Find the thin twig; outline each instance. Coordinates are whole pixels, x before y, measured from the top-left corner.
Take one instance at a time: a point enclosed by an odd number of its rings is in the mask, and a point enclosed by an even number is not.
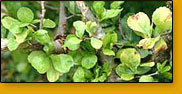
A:
[[[45,5],[46,8],[50,8],[49,9],[58,11],[60,9],[49,5]]]
[[[150,76],[158,75],[160,73],[157,71],[154,73],[149,74],[145,75],[142,76]],[[140,78],[141,76],[137,76],[134,78]]]
[[[67,20],[77,15],[72,15],[70,16],[69,16],[66,18]]]
[[[122,37],[123,37],[124,40],[125,38],[124,33],[122,29],[122,25],[120,17],[119,19],[119,24],[118,28],[120,32]]]
[[[43,22],[46,10],[45,9],[45,1],[40,1],[41,5],[42,13],[41,14],[40,23],[40,27],[38,28],[42,29],[43,27]]]

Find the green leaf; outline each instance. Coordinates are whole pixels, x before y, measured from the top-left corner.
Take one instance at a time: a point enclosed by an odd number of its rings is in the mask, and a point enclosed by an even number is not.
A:
[[[153,53],[152,52],[152,51],[147,50],[143,49],[138,49],[138,50],[140,54],[141,58],[144,58]]]
[[[84,68],[89,69],[94,67],[97,61],[98,60],[96,55],[92,54],[89,54],[89,53],[83,57],[81,63]]]
[[[73,59],[75,63],[75,65],[81,65],[81,61],[83,57],[86,53],[87,52],[77,50],[76,51],[72,51],[68,53],[71,57],[72,56]],[[79,54],[79,55],[78,56],[78,54]]]
[[[133,43],[138,43],[138,42],[140,39],[140,37],[135,34],[132,30],[132,28],[131,30],[127,24],[127,21],[129,16],[133,15],[133,13],[127,13],[122,19],[121,17],[122,30],[125,36],[125,39]]]
[[[48,56],[42,51],[33,51],[33,53],[32,51],[28,57],[28,60],[35,69],[41,74],[43,74],[49,70],[50,66],[50,60]]]
[[[116,69],[116,73],[124,80],[129,81],[127,80],[132,80],[134,77],[134,73],[130,70],[131,69],[126,66],[122,64],[121,64],[117,66]]]
[[[166,7],[160,7],[158,8],[154,11],[154,12],[152,16],[152,20],[156,26],[156,27],[160,29],[158,32],[160,34],[162,34],[164,31],[169,30],[172,28],[172,13],[170,9]]]
[[[129,27],[133,30],[134,30],[134,31],[137,35],[142,37],[145,38],[150,38],[152,33],[152,31],[150,25],[150,20],[146,14],[142,12],[140,12],[134,15],[130,16],[129,17],[127,21]]]
[[[43,22],[43,27],[46,28],[54,28],[56,26],[55,22],[51,21],[53,20],[48,19],[44,19]]]
[[[50,56],[52,60],[54,68],[61,73],[65,73],[69,72],[70,68],[74,66],[74,62],[72,57],[69,55],[64,54],[61,54],[57,55],[52,55]]]
[[[160,71],[160,73],[163,73],[168,71],[171,70],[171,66],[167,66],[163,67]]]
[[[49,82],[54,82],[58,80],[60,75],[62,75],[62,74],[55,70],[52,64],[51,65],[48,71],[47,70],[47,75],[46,75]]]
[[[112,49],[113,45],[117,42],[117,34],[114,32],[110,32],[108,33],[104,36],[103,43],[103,47],[105,48]]]
[[[124,9],[110,9],[112,10],[108,10],[103,13],[102,18],[100,21],[101,21],[115,17],[118,15],[119,15],[119,13]]]
[[[137,74],[141,75],[146,73],[150,71],[152,69],[150,67],[146,66],[140,66],[136,69],[138,70],[134,73]]]
[[[76,32],[76,36],[80,38],[82,38],[84,34],[85,28],[85,23],[81,21],[77,21],[73,23],[74,28],[75,26]]]
[[[88,32],[90,37],[93,36],[93,35],[97,29],[98,27],[96,23],[96,22],[89,21],[86,23],[86,27],[85,28],[87,32]]]
[[[75,2],[76,1],[68,1],[63,4],[67,7],[67,8],[70,13],[76,15],[74,14],[79,14],[80,12],[80,11],[77,6]]]
[[[75,36],[71,36],[70,38],[69,36],[68,42],[72,44],[80,44],[81,41],[83,41],[79,39]]]
[[[163,38],[160,38],[159,40],[154,47],[154,53],[160,53],[162,51],[167,49],[168,48],[166,43]]]
[[[13,18],[9,17],[4,17],[2,20],[2,24],[5,28],[11,30],[9,29],[13,29],[13,28],[18,26],[19,24],[20,26],[20,22],[17,20]]]
[[[104,8],[105,2],[103,1],[94,1],[93,4],[94,11],[96,12],[96,15],[98,19],[101,19],[102,14],[104,13],[106,9]]]
[[[113,56],[111,55],[115,56],[115,55],[114,51],[113,51],[109,49],[104,49],[102,50],[105,55],[106,55]]]
[[[7,33],[7,31],[3,26],[2,24],[1,27],[1,38],[5,38]]]
[[[25,30],[21,33],[15,35],[16,39],[16,40],[19,44],[24,42],[27,36],[28,36],[28,32],[30,32],[29,28],[28,30]]]
[[[123,1],[113,1],[110,6],[111,9],[119,9],[120,8],[120,4],[121,5],[125,2]]]
[[[44,45],[43,49],[47,54],[51,54],[49,53],[54,50],[54,44],[51,42],[49,43],[45,45]]]
[[[40,22],[40,20],[38,19],[36,19],[32,21],[32,24],[36,24]]]
[[[92,37],[91,39],[91,43],[92,47],[94,47],[95,49],[99,49],[103,46],[101,45],[103,44],[101,40],[97,39]]]
[[[159,36],[155,38],[147,38],[140,40],[139,44],[136,45],[139,47],[144,47],[142,48],[147,50],[148,49],[152,49],[157,41],[160,39],[160,36]]]
[[[146,67],[144,66],[149,67],[153,67],[155,64],[155,62],[145,62],[147,63],[142,63],[140,66]]]
[[[22,7],[18,9],[20,10],[17,11],[17,16],[19,20],[23,22],[28,23],[32,22],[34,18],[34,14],[33,14],[32,10],[26,7]]]
[[[120,59],[120,56],[123,50],[124,49],[119,49],[117,53],[116,54],[116,58]]]
[[[111,70],[110,66],[112,62],[105,62],[102,69],[104,73],[105,72],[107,75],[108,77],[111,73],[112,69]]]
[[[78,67],[78,68],[74,74],[73,77],[73,81],[76,82],[85,82],[85,76],[84,69],[82,67]]]
[[[13,38],[10,38],[8,42],[8,49],[11,51],[16,50],[20,44]]]
[[[45,30],[41,30],[43,29],[36,31],[33,36],[35,40],[36,40],[40,43],[43,44],[47,44],[51,42],[51,40],[49,36],[47,31]]]
[[[140,54],[133,48],[126,48],[125,50],[124,48],[120,56],[120,59],[122,63],[123,64],[130,68],[132,71],[136,71],[138,66],[140,65]]]
[[[83,41],[79,39],[75,36],[76,35],[70,34],[66,37],[66,40],[63,46],[63,47],[67,47],[71,50],[77,50],[79,48],[80,44],[81,41]]]
[[[153,77],[149,76],[141,76],[139,80],[139,82],[154,82],[154,81]]]

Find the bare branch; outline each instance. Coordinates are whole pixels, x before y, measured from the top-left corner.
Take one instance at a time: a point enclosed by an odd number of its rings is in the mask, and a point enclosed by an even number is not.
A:
[[[103,31],[102,32],[102,28],[100,24],[96,18],[95,17],[90,10],[88,6],[85,5],[84,1],[76,1],[76,3],[78,7],[81,11],[82,14],[87,20],[92,21],[97,23],[98,27],[98,28],[95,34],[94,33],[94,37],[98,38],[99,39],[103,39],[104,35],[105,35]]]
[[[45,5],[46,8],[50,8],[49,9],[58,11],[60,9],[49,5]]]
[[[46,10],[45,9],[45,1],[39,1],[41,2],[41,6],[42,10],[40,21],[40,27],[38,28],[42,29],[43,27],[43,22]]]
[[[66,16],[64,2],[66,1],[60,1],[60,5],[59,16],[59,22],[58,31],[56,33],[56,37],[60,35],[63,36],[64,36],[64,35],[66,32],[67,18]]]

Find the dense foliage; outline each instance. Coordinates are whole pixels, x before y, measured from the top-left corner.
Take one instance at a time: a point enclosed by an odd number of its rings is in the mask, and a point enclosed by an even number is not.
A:
[[[1,82],[82,82],[172,82],[172,13],[171,2],[161,1],[136,2],[132,1],[74,1],[48,1],[44,2],[38,1],[12,2],[3,0],[1,10],[1,42],[6,40],[7,44],[1,45]],[[60,23],[64,21],[67,23]]]

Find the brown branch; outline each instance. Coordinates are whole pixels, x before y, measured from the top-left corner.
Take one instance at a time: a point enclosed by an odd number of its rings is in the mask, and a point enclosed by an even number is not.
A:
[[[45,9],[45,1],[40,1],[41,5],[42,13],[41,14],[40,23],[40,27],[38,28],[42,29],[43,27],[43,22],[46,10]]]
[[[105,35],[99,22],[95,17],[90,10],[88,6],[85,5],[84,1],[76,1],[76,3],[82,14],[87,20],[91,21],[96,22],[98,26],[97,30],[94,35],[94,37],[98,38],[99,39],[103,39],[104,35]]]
[[[58,29],[54,37],[54,41],[55,39],[54,43],[55,51],[57,52],[61,51],[61,49],[62,43],[59,42],[64,41],[65,35],[66,37],[65,33],[66,33],[67,19],[65,9],[64,2],[66,1],[60,1],[59,16],[59,20]]]
[[[66,32],[67,19],[65,9],[64,2],[66,1],[60,1],[60,5],[59,16],[59,20],[58,31],[56,33],[56,37],[60,35],[63,36],[64,36],[64,35]]]

